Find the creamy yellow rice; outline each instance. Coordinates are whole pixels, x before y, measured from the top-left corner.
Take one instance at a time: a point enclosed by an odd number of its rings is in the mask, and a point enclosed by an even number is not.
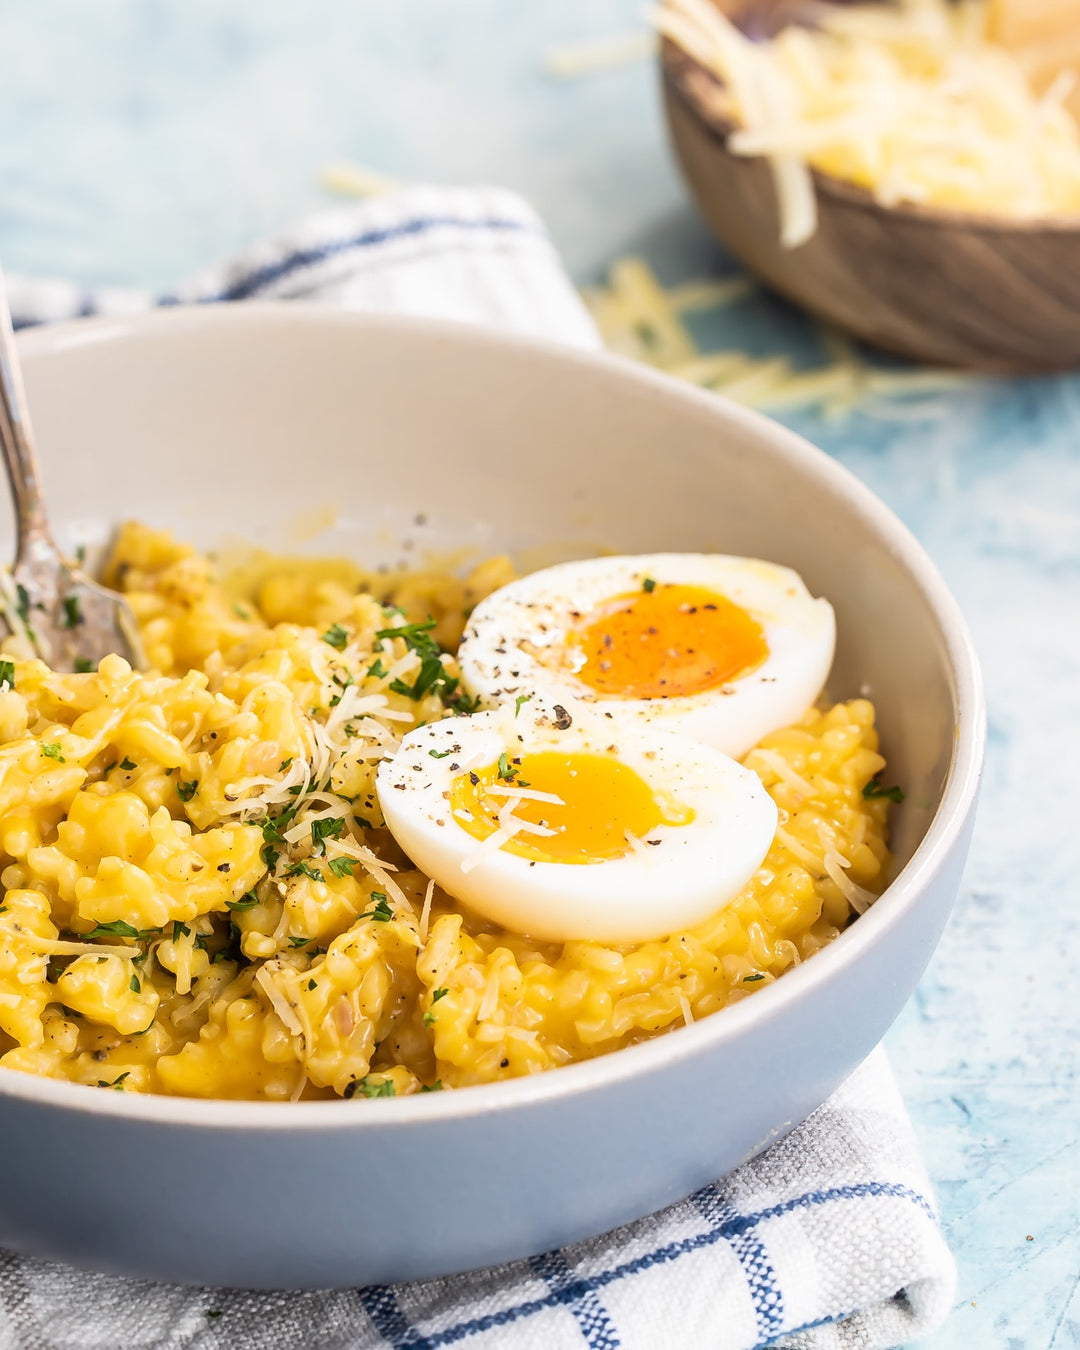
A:
[[[780,808],[781,827],[761,868],[736,900],[695,930],[633,946],[539,943],[466,914],[409,864],[382,826],[372,784],[377,763],[414,724],[462,711],[452,656],[425,693],[414,643],[375,635],[402,621],[383,606],[400,606],[409,620],[437,619],[436,638],[452,651],[470,606],[513,575],[506,559],[491,559],[463,580],[435,571],[380,578],[341,562],[264,561],[225,584],[209,560],[164,534],[130,524],[119,535],[105,578],[126,592],[139,621],[152,670],[141,675],[113,656],[91,674],[57,674],[37,660],[13,660],[0,699],[0,1066],[125,1091],[276,1100],[404,1094],[529,1074],[618,1049],[708,1015],[760,989],[831,941],[881,888],[886,866],[886,799],[863,792],[882,767],[871,703],[861,699],[809,711],[797,725],[768,736],[747,758]]]

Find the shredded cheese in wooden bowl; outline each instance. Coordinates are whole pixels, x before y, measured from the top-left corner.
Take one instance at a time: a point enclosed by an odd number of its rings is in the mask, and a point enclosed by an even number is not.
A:
[[[658,30],[719,81],[716,106],[736,126],[727,143],[732,154],[768,160],[780,201],[782,244],[794,249],[816,231],[817,213],[811,169],[867,189],[882,206],[910,203],[1017,220],[1080,216],[1080,126],[1067,101],[1078,83],[1074,70],[1061,70],[1044,89],[1039,78],[1047,67],[991,40],[991,10],[984,0],[900,0],[890,5],[808,6],[809,26],[787,24],[770,40],[752,41],[708,0],[665,0],[653,17]]]

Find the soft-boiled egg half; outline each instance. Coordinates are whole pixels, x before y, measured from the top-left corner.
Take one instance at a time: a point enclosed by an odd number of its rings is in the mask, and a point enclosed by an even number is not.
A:
[[[397,753],[379,765],[376,790],[387,825],[409,858],[451,896],[507,929],[550,941],[586,939],[635,944],[701,924],[740,892],[767,854],[777,826],[777,808],[758,777],[715,749],[578,703],[561,704],[520,698],[498,709],[423,726],[406,735]]]
[[[768,733],[796,721],[821,693],[832,662],[835,639],[834,613],[827,600],[813,598],[796,572],[768,562],[724,555],[658,554],[571,562],[533,573],[492,593],[472,612],[458,654],[466,689],[487,708],[529,693],[554,701],[583,700],[627,718],[686,735],[739,758]]]

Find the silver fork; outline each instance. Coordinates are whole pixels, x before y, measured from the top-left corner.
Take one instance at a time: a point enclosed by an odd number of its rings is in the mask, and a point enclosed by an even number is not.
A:
[[[145,665],[137,624],[128,604],[116,593],[96,583],[63,556],[51,536],[42,495],[31,426],[3,277],[0,271],[0,443],[15,506],[17,533],[16,559],[10,573],[0,568],[0,630],[24,638],[31,651],[59,671],[90,671],[106,654],[118,653],[138,669]]]

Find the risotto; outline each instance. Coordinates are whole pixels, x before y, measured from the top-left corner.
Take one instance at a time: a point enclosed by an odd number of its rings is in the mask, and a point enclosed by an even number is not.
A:
[[[58,675],[38,660],[0,660],[0,1066],[117,1090],[205,1097],[282,1100],[405,1095],[530,1074],[619,1049],[716,1011],[760,989],[834,939],[884,884],[887,799],[871,703],[862,699],[809,710],[794,725],[767,735],[744,758],[776,803],[781,822],[765,860],[736,899],[694,929],[638,944],[536,942],[467,913],[410,864],[384,826],[375,789],[375,770],[408,731],[424,723],[472,712],[453,653],[471,608],[514,575],[506,559],[489,559],[464,580],[430,571],[380,578],[342,563],[282,561],[223,582],[210,560],[163,534],[129,524],[119,536],[104,579],[126,593],[139,622],[151,670],[139,674],[114,655],[92,673]]]

